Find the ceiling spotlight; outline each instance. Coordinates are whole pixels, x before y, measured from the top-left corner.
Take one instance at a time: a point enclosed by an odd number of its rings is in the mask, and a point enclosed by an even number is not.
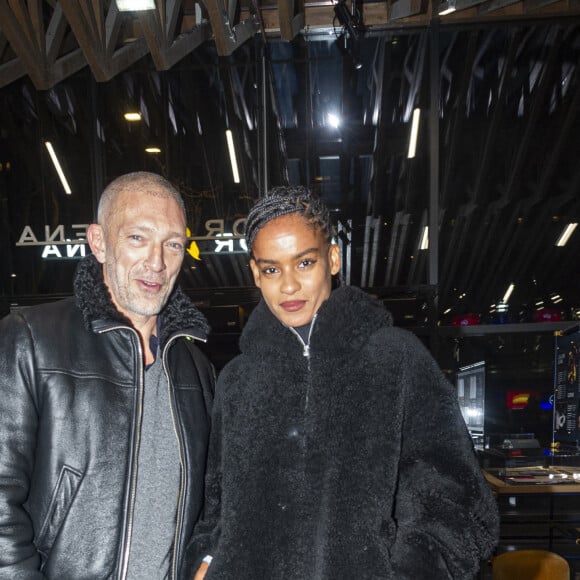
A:
[[[137,122],[142,120],[142,115],[138,112],[128,112],[124,114],[125,121],[126,120],[132,122]]]
[[[360,13],[356,10],[354,10],[355,2],[352,0],[351,6],[353,7],[353,12],[349,11],[345,0],[339,0],[334,7],[335,16],[347,32],[349,37],[354,40],[357,40],[364,32],[364,27],[360,18]]]
[[[153,154],[157,154],[161,153],[161,149],[158,147],[147,147],[145,150],[146,153]]]
[[[135,11],[155,10],[155,0],[116,0],[117,7],[120,12]]]
[[[339,127],[341,123],[341,120],[339,116],[333,113],[328,113],[327,118],[329,125],[335,129]]]

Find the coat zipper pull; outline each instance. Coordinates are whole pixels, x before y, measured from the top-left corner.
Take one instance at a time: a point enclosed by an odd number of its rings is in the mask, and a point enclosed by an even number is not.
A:
[[[304,344],[303,351],[303,356],[305,357],[309,357],[310,353],[310,345],[308,344]]]

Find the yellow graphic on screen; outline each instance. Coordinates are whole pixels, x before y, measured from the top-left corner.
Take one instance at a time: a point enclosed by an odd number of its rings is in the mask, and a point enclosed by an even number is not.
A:
[[[201,261],[200,252],[199,248],[195,240],[192,240],[186,250],[189,255],[193,258],[198,261]],[[188,238],[191,236],[191,232],[188,226],[186,229],[186,234]]]

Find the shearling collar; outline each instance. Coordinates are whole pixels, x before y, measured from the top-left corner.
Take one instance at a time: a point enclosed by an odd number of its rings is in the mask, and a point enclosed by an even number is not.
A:
[[[318,312],[312,333],[311,346],[316,351],[332,350],[335,354],[342,353],[351,353],[363,347],[370,335],[381,328],[392,326],[392,316],[381,303],[359,288],[351,286],[343,286],[333,291],[328,300],[323,303]],[[282,354],[287,352],[289,342],[299,345],[297,337],[271,313],[262,299],[250,316],[240,340],[240,349],[244,352],[259,356],[270,354]]]
[[[102,271],[102,266],[92,254],[80,262],[75,273],[74,288],[76,303],[83,315],[86,326],[90,329],[93,322],[97,320],[109,320],[113,322],[118,322],[132,326],[132,324],[123,314],[118,311],[112,301],[109,290],[104,281]],[[163,345],[169,335],[177,331],[187,331],[202,339],[206,339],[210,329],[205,318],[178,286],[176,286],[170,296],[168,302],[160,314],[162,335],[160,339]]]

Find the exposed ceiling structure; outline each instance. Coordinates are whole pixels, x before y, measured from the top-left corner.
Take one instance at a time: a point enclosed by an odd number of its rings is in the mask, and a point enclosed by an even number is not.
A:
[[[580,284],[576,275],[580,252],[580,231],[561,249],[554,244],[566,223],[580,221],[580,5],[576,0],[455,0],[455,12],[441,17],[437,13],[452,4],[405,0],[351,4],[281,0],[277,2],[158,0],[156,11],[121,13],[113,0],[0,0],[0,154],[1,250],[7,257],[0,269],[3,295],[67,292],[72,266],[32,260],[25,225],[39,240],[46,224],[83,224],[91,220],[97,195],[109,178],[132,169],[158,170],[180,185],[186,198],[189,225],[202,255],[187,257],[183,278],[192,290],[221,289],[224,304],[256,299],[237,229],[253,200],[274,185],[299,182],[317,190],[333,210],[343,250],[343,279],[394,299],[423,296],[438,309],[438,317],[467,310],[487,315],[513,282],[512,316],[530,321],[536,300],[560,294],[566,307],[580,307]],[[41,143],[47,139],[56,142],[75,191],[85,195],[64,196]],[[240,183],[233,182],[223,131],[231,129],[238,154]],[[425,318],[421,300],[391,304],[416,324]],[[414,109],[421,110],[416,156],[407,157]],[[142,112],[142,123],[130,126],[121,115],[132,106]],[[155,157],[142,152],[146,143],[159,145],[162,153]],[[429,250],[420,249],[425,226],[429,226]]]

